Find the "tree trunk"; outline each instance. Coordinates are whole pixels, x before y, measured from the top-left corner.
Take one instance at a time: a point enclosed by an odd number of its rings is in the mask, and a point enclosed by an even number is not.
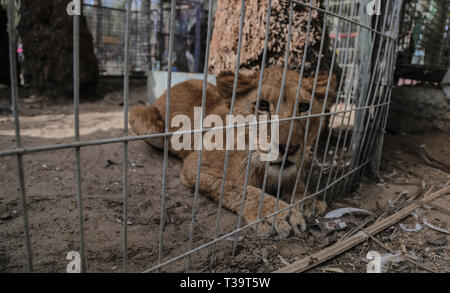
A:
[[[225,71],[234,71],[236,64],[239,30],[241,0],[218,0],[218,9],[215,16],[215,23],[211,46],[210,63],[210,71],[215,74]],[[258,71],[261,65],[264,47],[266,21],[268,6],[268,0],[247,0],[245,6],[245,12],[240,63],[240,71],[250,74]],[[266,66],[275,65],[284,66],[289,20],[290,1],[282,0],[273,0],[270,21],[270,28]],[[289,61],[289,69],[300,71],[305,47],[309,9],[297,4],[293,3],[294,7],[292,32]],[[323,22],[323,15],[312,9],[308,49],[304,72],[305,77],[313,75],[316,69],[322,36]],[[332,53],[329,47],[328,35],[326,34],[320,70],[329,70],[332,58]],[[323,0],[313,0],[312,5],[319,6]],[[310,0],[301,0],[308,4]]]
[[[66,97],[71,98],[73,93],[73,16],[67,15],[66,8],[70,0],[55,1],[51,0],[22,0],[20,10],[21,17],[18,27],[19,34],[23,43],[25,59],[24,66],[29,78],[29,84],[35,92],[52,97]],[[82,97],[96,97],[99,69],[94,51],[92,35],[89,31],[85,18],[81,15],[80,20],[80,88]]]
[[[9,40],[7,26],[8,19],[7,18],[7,13],[5,9],[0,4],[0,83],[8,85],[10,84],[9,57],[9,48],[8,44]]]

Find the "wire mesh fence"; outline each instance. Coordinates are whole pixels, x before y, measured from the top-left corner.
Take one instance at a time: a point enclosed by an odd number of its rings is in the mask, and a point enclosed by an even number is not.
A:
[[[344,89],[342,93],[342,97],[345,103],[346,94],[350,88],[354,88],[356,85],[349,86],[350,81],[357,82],[357,79],[352,78],[350,72],[357,70],[359,65],[356,61],[358,57],[357,55],[357,45],[359,41],[359,35],[356,30],[357,26],[351,23],[339,21],[339,18],[329,18],[330,36],[331,39],[337,39],[336,52],[339,66],[342,68],[347,67],[345,71],[346,72]],[[346,1],[341,4],[340,1],[330,1],[330,11],[341,15],[359,23],[360,17],[360,1]],[[348,53],[346,43],[348,37],[350,39],[348,49]],[[340,34],[337,34],[338,30]],[[352,97],[351,93],[349,97]]]
[[[169,23],[165,20],[169,18],[170,8],[167,1],[159,1],[159,3],[152,1],[142,1],[133,5],[130,14],[130,75],[135,76],[144,76],[148,70],[167,70],[168,64],[169,29]],[[112,6],[83,3],[83,13],[93,37],[95,51],[100,68],[101,76],[124,76],[124,54],[126,9],[121,6]],[[176,11],[175,33],[176,43],[174,50],[173,64],[180,72],[201,72],[204,56],[202,45],[204,41],[205,14],[202,2],[185,0],[177,2]]]
[[[95,53],[99,64],[101,75],[114,76],[120,76],[124,75],[124,48],[126,32],[126,9],[88,4],[83,4],[83,13],[87,19],[88,25],[93,36],[93,41],[95,45]],[[132,57],[130,61],[131,71],[134,74],[143,74],[148,68],[155,56],[155,38],[151,31],[151,20],[156,19],[156,11],[149,10],[145,13],[134,10],[130,12],[130,21],[132,29],[130,31],[130,53]]]
[[[448,36],[450,16],[449,11],[450,2],[445,0],[439,1],[409,1],[404,1],[401,17],[402,18],[399,36],[399,56],[397,62],[397,67],[396,78],[401,78],[428,81],[440,82],[446,73],[449,60],[448,44],[449,40]]]
[[[357,182],[364,169],[369,165],[376,167],[378,161],[388,114],[397,48],[401,0],[387,0],[380,4],[380,13],[368,15],[369,8],[375,1],[323,1],[320,6],[313,5],[313,1],[290,0],[290,22],[286,47],[286,60],[289,55],[292,15],[293,9],[303,9],[309,12],[309,20],[312,13],[324,14],[324,28],[329,21],[333,23],[332,40],[333,60],[342,65],[342,76],[337,80],[336,95],[341,101],[328,112],[324,105],[319,112],[314,112],[311,107],[299,116],[297,109],[301,103],[300,90],[304,79],[301,73],[297,82],[294,107],[291,114],[280,119],[273,117],[267,121],[257,121],[257,125],[272,123],[289,123],[290,127],[285,149],[290,149],[290,143],[296,138],[292,131],[294,122],[301,122],[305,129],[305,144],[312,146],[307,151],[305,146],[296,165],[294,191],[286,205],[279,205],[283,170],[287,165],[288,151],[283,155],[279,172],[274,178],[279,182],[273,198],[276,203],[274,211],[262,213],[261,209],[266,196],[265,183],[257,191],[261,195],[256,221],[244,223],[243,213],[249,191],[255,191],[249,180],[253,150],[249,150],[244,172],[239,203],[236,209],[238,216],[237,226],[225,232],[219,232],[222,211],[225,207],[227,173],[231,151],[226,150],[223,171],[217,190],[218,207],[214,232],[208,240],[195,247],[194,243],[197,219],[198,201],[201,191],[203,149],[196,151],[198,163],[195,167],[195,187],[188,245],[185,252],[177,255],[165,255],[164,240],[167,194],[167,176],[170,139],[175,133],[171,130],[169,110],[165,112],[163,132],[134,136],[130,136],[128,123],[129,81],[131,68],[148,65],[148,58],[153,58],[152,51],[146,50],[150,55],[141,60],[133,59],[137,53],[133,49],[133,23],[139,20],[132,11],[132,0],[127,0],[125,10],[119,13],[126,18],[116,26],[124,30],[123,67],[124,76],[123,137],[88,141],[79,140],[79,20],[80,16],[74,15],[74,139],[73,143],[48,145],[26,148],[22,146],[19,119],[15,55],[14,6],[16,1],[8,0],[8,11],[10,26],[10,52],[12,100],[14,115],[16,149],[0,150],[0,156],[17,156],[19,187],[24,225],[28,270],[33,271],[33,254],[27,212],[27,196],[22,159],[24,155],[38,154],[42,152],[69,149],[75,149],[76,177],[76,193],[80,235],[81,271],[87,271],[83,218],[83,197],[80,178],[82,174],[80,152],[86,147],[119,143],[123,145],[123,162],[128,162],[128,142],[162,138],[164,153],[158,249],[158,258],[148,265],[146,272],[156,272],[176,262],[185,261],[187,273],[191,270],[191,256],[200,251],[210,249],[210,265],[214,265],[217,244],[231,237],[233,244],[232,255],[236,252],[239,234],[253,228],[257,231],[265,223],[275,223],[276,219],[286,212],[292,213],[309,200],[325,199],[352,188]],[[213,26],[213,1],[209,0],[206,48],[204,54],[202,92],[202,122],[199,129],[184,131],[188,134],[205,133],[215,130],[225,130],[251,126],[251,123],[221,127],[214,129],[203,127],[207,98],[207,87],[209,51]],[[171,0],[170,7],[167,64],[173,64],[174,52],[177,0]],[[122,222],[128,223],[128,164],[123,163],[123,201]],[[264,53],[261,63],[255,108],[256,114],[263,105],[262,91],[264,76],[267,55]],[[125,223],[122,231],[123,271],[128,272],[128,229]],[[172,94],[171,88],[173,67],[167,66],[167,93],[162,96],[167,109],[171,108]],[[239,68],[240,50],[244,20],[245,0],[241,1],[239,41],[235,68]],[[237,97],[239,69],[234,76],[229,112],[233,114]],[[269,0],[264,48],[266,54],[269,33],[269,26],[272,0]],[[313,82],[311,104],[313,104],[318,82],[321,53]],[[279,98],[279,105],[283,94],[288,65],[286,61],[280,79],[283,84]],[[325,98],[326,100],[330,91],[333,72],[333,67],[327,76]],[[305,185],[304,193],[294,198],[296,188],[302,180]],[[267,161],[261,180],[267,182],[269,165]],[[306,142],[309,132],[316,132],[314,142]],[[96,48],[98,53],[106,51],[111,42]],[[318,121],[319,127],[313,128],[313,121]],[[303,59],[301,72],[306,64]],[[92,6],[86,6],[86,14]],[[322,37],[321,51],[325,41]],[[274,113],[279,114],[280,106]]]

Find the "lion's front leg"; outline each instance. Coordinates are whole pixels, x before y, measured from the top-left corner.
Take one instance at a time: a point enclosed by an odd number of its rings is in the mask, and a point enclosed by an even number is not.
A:
[[[258,231],[260,236],[269,236],[273,231],[282,237],[286,237],[300,232],[306,230],[306,223],[302,215],[298,209],[293,208],[277,214],[275,222],[273,221],[274,215],[268,218],[258,225]],[[276,198],[266,193],[262,197],[262,189],[249,185],[246,192],[242,215],[248,224],[254,223],[259,219],[267,217],[277,211],[277,202]],[[212,168],[205,159],[200,176],[199,190],[205,195],[217,201],[220,200],[223,178],[222,176],[223,168]],[[237,214],[241,213],[242,200],[244,192],[242,180],[234,180],[231,175],[226,183],[222,200],[223,206]],[[198,159],[198,151],[190,155],[184,160],[182,174],[182,180],[185,185],[189,187],[194,188],[196,184]],[[278,202],[278,211],[288,207],[288,203],[280,199]]]

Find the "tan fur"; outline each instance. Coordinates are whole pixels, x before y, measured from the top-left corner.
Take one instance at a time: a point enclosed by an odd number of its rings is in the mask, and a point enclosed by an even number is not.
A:
[[[285,167],[282,178],[282,198],[278,203],[278,210],[288,206],[303,152],[307,155],[318,134],[320,117],[310,118],[310,124],[305,151],[303,148],[307,119],[293,120],[293,133],[287,160],[295,164]],[[240,212],[244,185],[245,173],[249,150],[231,150],[229,154],[229,161],[223,201],[223,205],[236,213]],[[202,151],[202,169],[199,185],[200,192],[217,201],[220,197],[225,157],[225,150]],[[138,135],[164,132],[165,116],[166,94],[163,94],[152,107],[135,107],[130,114],[130,124],[134,132]],[[203,81],[191,80],[174,86],[171,90],[170,119],[178,114],[186,114],[193,122],[194,107],[201,107]],[[225,73],[217,77],[217,87],[207,84],[205,115],[214,114],[221,116],[225,124],[225,116],[230,114],[230,107],[233,89],[234,73]],[[250,224],[258,219],[258,210],[260,204],[265,167],[265,163],[259,160],[260,151],[255,151],[252,157],[251,169],[242,217]],[[249,77],[239,75],[234,114],[246,115],[254,114],[257,95],[259,77],[259,73]],[[265,70],[261,95],[261,100],[270,103],[270,114],[275,114],[281,88],[283,73],[282,68],[270,67]],[[277,202],[276,197],[279,168],[276,164],[281,162],[283,157],[281,152],[278,159],[270,164],[266,190],[260,217],[264,217],[275,212]],[[276,217],[275,230],[283,238],[306,228],[305,222],[299,209],[295,208],[290,212],[283,212]],[[176,151],[169,145],[169,152],[183,159],[182,181],[186,186],[194,188],[196,184],[199,151]],[[292,117],[299,77],[299,73],[288,70],[284,93],[280,107],[279,115],[280,119]],[[312,108],[312,114],[321,114],[328,81],[328,73],[324,72],[319,75]],[[302,83],[299,103],[310,103],[314,78],[305,78]],[[286,145],[291,121],[279,123],[279,145]],[[327,109],[335,100],[336,78],[332,77],[327,100]],[[271,226],[273,217],[259,225],[259,233],[265,235],[270,234],[272,230]],[[296,202],[303,197],[305,186],[300,178],[295,198]],[[147,140],[150,145],[163,149],[163,138]],[[319,209],[324,210],[324,204],[318,203]],[[267,112],[259,111],[260,115],[267,115]],[[295,116],[306,115],[306,111]],[[170,128],[171,133],[178,130]]]

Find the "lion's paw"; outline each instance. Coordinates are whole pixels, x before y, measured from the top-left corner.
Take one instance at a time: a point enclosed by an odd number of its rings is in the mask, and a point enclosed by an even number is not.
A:
[[[289,213],[289,211],[278,214],[275,223],[275,229],[278,235],[282,238],[286,238],[294,234],[296,235],[306,230],[306,222],[303,217],[303,216],[298,210],[294,208]]]
[[[311,218],[309,217],[318,216],[324,216],[327,208],[327,206],[326,202],[318,200],[314,200],[314,199],[306,203],[306,209],[304,213],[306,217]]]
[[[306,222],[303,217],[303,215],[295,208],[290,211],[286,211],[281,213],[276,216],[275,223],[273,217],[267,219],[263,222],[258,225],[258,236],[266,238],[274,234],[275,233],[283,239],[293,235],[297,235],[306,230]]]

